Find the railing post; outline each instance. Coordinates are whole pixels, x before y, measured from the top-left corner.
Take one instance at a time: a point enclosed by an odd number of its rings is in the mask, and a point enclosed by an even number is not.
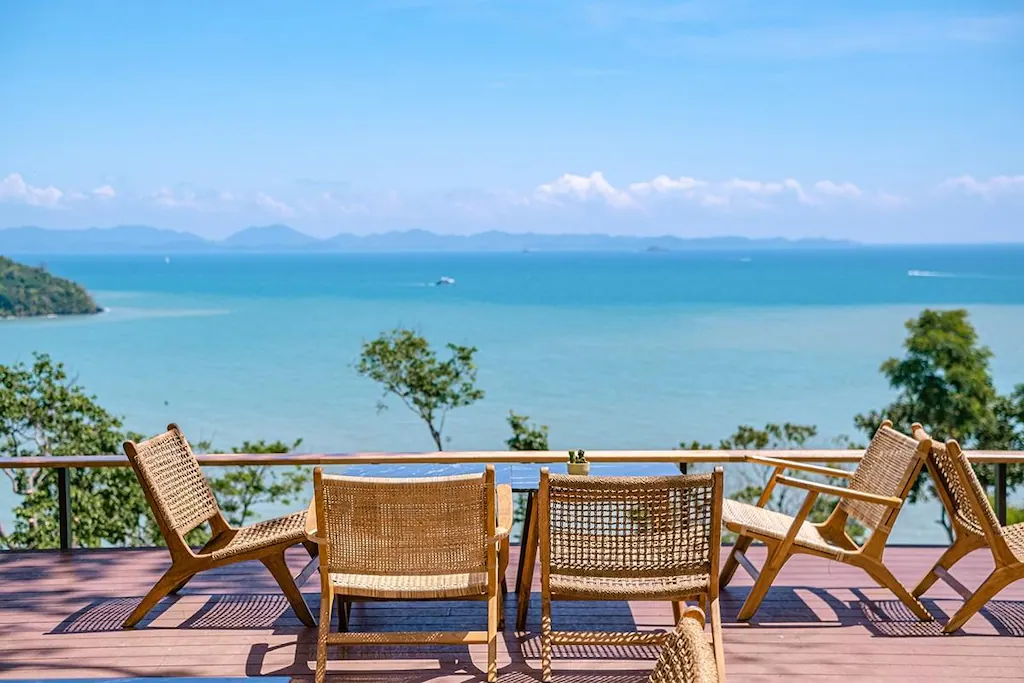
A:
[[[57,487],[59,523],[59,535],[60,551],[69,552],[72,547],[71,502],[69,479],[69,467],[60,467],[57,471]]]
[[[678,467],[682,475],[683,474],[687,474],[688,467],[688,463],[684,462],[678,462]]]
[[[1007,463],[998,463],[996,466],[995,489],[995,510],[999,523],[1005,526],[1007,523]]]

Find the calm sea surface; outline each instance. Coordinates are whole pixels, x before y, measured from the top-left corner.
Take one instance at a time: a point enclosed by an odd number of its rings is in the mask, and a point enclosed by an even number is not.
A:
[[[883,405],[893,395],[877,369],[882,360],[901,352],[905,321],[925,307],[968,307],[983,342],[994,350],[993,373],[1002,391],[1024,380],[1024,247],[912,247],[808,251],[582,254],[171,255],[19,257],[86,285],[109,311],[97,317],[0,322],[0,362],[29,361],[33,350],[45,351],[62,361],[105,408],[122,416],[128,429],[152,434],[176,420],[193,440],[210,439],[223,451],[248,439],[303,439],[304,451],[432,450],[427,432],[400,404],[377,414],[378,389],[353,371],[361,341],[399,324],[416,328],[438,344],[450,341],[478,346],[479,384],[488,394],[480,404],[454,412],[448,420],[449,450],[503,449],[510,408],[550,426],[552,448],[656,449],[695,439],[716,442],[740,425],[788,421],[819,426],[818,447],[843,433],[854,437],[853,415]],[[902,515],[893,539],[902,542],[941,542],[945,536],[935,522],[936,506],[914,506]],[[0,520],[9,521],[13,495],[0,490]],[[454,287],[430,286],[443,275],[457,279]],[[726,480],[739,487],[739,474],[730,469]]]

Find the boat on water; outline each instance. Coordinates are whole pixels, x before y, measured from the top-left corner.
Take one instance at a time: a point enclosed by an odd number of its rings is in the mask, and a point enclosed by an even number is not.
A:
[[[442,276],[435,284],[435,286],[439,286],[454,285],[456,284],[455,279],[447,276]]]

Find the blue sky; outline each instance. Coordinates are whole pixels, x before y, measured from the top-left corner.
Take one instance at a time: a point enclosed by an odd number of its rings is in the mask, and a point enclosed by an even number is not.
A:
[[[383,0],[376,2],[119,2],[0,2],[0,226],[80,227],[143,223],[221,237],[247,225],[283,222],[314,235],[416,228],[458,233],[489,230],[699,235],[725,234],[845,237],[875,242],[1020,241],[1024,236],[1024,11],[1020,2],[651,0],[591,1]]]

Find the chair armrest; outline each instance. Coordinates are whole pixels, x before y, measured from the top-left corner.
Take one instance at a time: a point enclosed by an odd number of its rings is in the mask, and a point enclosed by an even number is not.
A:
[[[899,507],[904,503],[900,498],[879,495],[830,485],[817,482],[809,481],[781,475],[777,478],[779,483],[817,493],[833,495],[844,498],[882,505],[895,508]]]
[[[509,529],[502,527],[497,527],[495,535],[488,538],[487,541],[489,543],[495,543],[504,539],[509,536]]]
[[[315,499],[310,501],[307,512],[304,530],[305,534],[307,540],[317,544],[325,544],[325,539],[318,535]]]
[[[746,456],[743,461],[753,464],[757,464],[788,469],[793,469],[821,475],[848,479],[852,476],[852,472],[824,466],[794,461],[766,456]]]
[[[506,484],[501,484],[496,487],[497,521],[497,526],[506,530],[506,535],[512,527],[514,514],[513,507],[513,493],[510,485]]]

